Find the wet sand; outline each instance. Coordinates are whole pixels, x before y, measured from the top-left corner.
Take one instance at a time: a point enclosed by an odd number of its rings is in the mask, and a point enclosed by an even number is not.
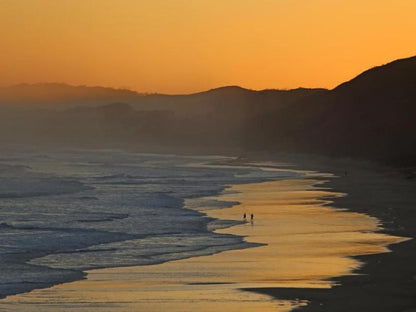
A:
[[[352,275],[330,279],[340,285],[330,289],[274,288],[250,289],[263,294],[268,294],[280,299],[288,299],[302,297],[310,301],[308,305],[299,309],[300,312],[328,311],[351,312],[412,312],[416,311],[416,231],[416,180],[415,176],[416,168],[400,168],[385,167],[375,163],[306,155],[281,154],[279,155],[252,155],[251,157],[260,161],[273,159],[280,162],[291,162],[295,165],[291,168],[325,171],[329,171],[335,174],[337,178],[329,179],[324,186],[349,195],[343,197],[335,198],[331,206],[367,214],[378,218],[382,227],[382,233],[399,236],[413,238],[402,243],[388,246],[394,252],[358,256],[353,258],[363,262],[363,266],[356,270],[357,275]]]
[[[168,311],[271,311],[284,312],[306,305],[305,299],[309,299],[305,290],[310,289],[323,293],[338,283],[333,277],[350,275],[363,264],[353,256],[389,251],[385,245],[400,242],[402,238],[378,233],[379,227],[378,220],[364,214],[334,209],[331,205],[332,201],[343,198],[344,194],[322,189],[322,177],[302,180],[288,180],[233,186],[218,199],[241,202],[231,208],[205,210],[208,216],[220,219],[242,220],[243,213],[254,214],[254,220],[225,229],[219,229],[218,232],[244,236],[248,242],[264,244],[258,247],[240,250],[232,250],[209,256],[204,256],[170,262],[158,265],[94,270],[90,271],[86,280],[69,283],[6,298],[0,302],[0,310],[11,311]],[[279,288],[290,292],[281,296]],[[253,289],[257,292],[246,292],[239,289]]]

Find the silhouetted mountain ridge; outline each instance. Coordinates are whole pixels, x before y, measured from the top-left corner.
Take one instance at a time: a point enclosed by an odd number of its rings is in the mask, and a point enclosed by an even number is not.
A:
[[[184,95],[142,94],[131,90],[100,87],[76,86],[58,83],[40,83],[38,84],[24,84],[0,88],[0,107],[4,108],[49,109],[56,109],[60,110],[80,106],[99,106],[116,102],[126,103],[138,110],[168,110],[187,115],[191,114],[204,114],[218,110],[218,106],[226,105],[233,107],[253,106],[256,102],[267,103],[272,106],[278,102],[292,101],[313,92],[323,91],[320,89],[269,90],[256,91],[236,86],[227,86],[196,93]]]
[[[59,106],[71,104],[76,104],[80,105],[90,103],[94,103],[98,104],[99,101],[108,100],[127,99],[140,96],[137,92],[125,89],[118,89],[95,86],[96,87],[82,86],[73,86],[62,83],[38,83],[36,84],[22,84],[0,88],[0,104],[3,105],[17,106],[33,108],[41,108]]]
[[[74,87],[63,85],[52,85],[54,92],[46,93],[47,85],[24,87],[44,90],[35,97],[36,102],[45,95],[50,102],[37,102],[32,107],[43,108],[29,111],[9,111],[0,115],[0,142],[11,144],[28,142],[42,145],[75,146],[101,148],[123,148],[132,150],[180,153],[184,151],[194,153],[242,153],[246,151],[263,151],[268,152],[285,151],[369,159],[399,164],[416,163],[416,57],[410,57],[370,69],[331,90],[319,89],[267,90],[256,91],[234,86],[222,87],[188,95],[140,94],[134,91],[102,88]],[[0,103],[9,104],[4,102],[4,90],[0,90]],[[32,103],[25,103],[26,107]]]
[[[354,78],[337,86],[333,91],[342,92],[345,90],[350,90],[354,89],[355,93],[361,94],[373,91],[381,91],[379,90],[386,87],[391,88],[395,88],[395,90],[412,90],[416,92],[414,88],[416,82],[415,78],[416,68],[416,56],[407,58],[399,59],[384,65],[374,67],[365,71]]]
[[[412,57],[395,61],[382,66],[376,67],[364,72],[348,82],[344,83],[332,90],[303,99],[292,105],[276,116],[263,115],[257,122],[267,128],[267,133],[256,137],[266,139],[248,142],[251,148],[263,149],[267,146],[278,146],[283,150],[302,151],[330,154],[336,156],[344,156],[400,162],[411,162],[416,160],[416,93],[416,57]],[[247,133],[255,132],[256,126],[246,128]]]

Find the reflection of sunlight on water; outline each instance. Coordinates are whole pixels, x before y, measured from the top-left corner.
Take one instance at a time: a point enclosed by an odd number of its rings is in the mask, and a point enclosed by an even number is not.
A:
[[[219,200],[238,201],[242,203],[231,208],[205,210],[208,215],[215,218],[241,220],[244,213],[254,214],[254,224],[247,223],[220,230],[218,232],[245,236],[247,241],[268,244],[254,248],[228,251],[211,256],[198,257],[150,266],[108,269],[89,271],[88,280],[70,283],[7,298],[0,306],[8,311],[139,311],[232,311],[269,311],[284,312],[306,303],[301,301],[274,300],[269,296],[239,291],[240,288],[266,287],[314,287],[327,288],[335,284],[327,278],[349,274],[361,264],[349,256],[387,251],[385,244],[399,242],[403,239],[373,232],[379,230],[377,219],[361,214],[337,210],[321,206],[329,202],[329,198],[343,195],[337,193],[319,190],[313,187],[321,182],[312,180],[285,180],[254,184],[233,186],[230,191],[221,196]]]

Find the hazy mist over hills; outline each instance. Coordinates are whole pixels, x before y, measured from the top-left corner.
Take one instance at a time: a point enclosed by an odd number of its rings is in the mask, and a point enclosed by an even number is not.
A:
[[[0,89],[0,142],[3,146],[26,145],[52,147],[113,148],[152,152],[223,153],[241,154],[247,151],[276,152],[280,151],[318,153],[330,155],[361,158],[405,164],[416,163],[416,56],[371,69],[331,90],[315,89],[273,90],[253,91],[234,86],[224,87],[189,95],[140,94],[134,91],[99,87],[71,86],[63,84],[48,84],[20,85]]]

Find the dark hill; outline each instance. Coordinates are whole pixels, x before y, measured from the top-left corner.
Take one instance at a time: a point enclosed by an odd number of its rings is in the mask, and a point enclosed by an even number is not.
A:
[[[332,91],[338,92],[349,92],[353,90],[355,95],[367,95],[375,92],[378,93],[381,89],[388,88],[391,94],[392,91],[399,92],[407,91],[416,94],[415,86],[416,82],[416,56],[413,57],[396,60],[385,65],[375,67],[366,71],[349,81],[341,84]]]
[[[274,116],[263,115],[253,127],[248,126],[247,131],[256,133],[255,128],[259,123],[266,125],[267,133],[258,134],[258,137],[268,138],[255,147],[264,149],[268,146],[273,146],[285,150],[320,153],[324,153],[336,156],[345,156],[380,160],[398,163],[415,162],[416,155],[416,57],[399,60],[369,70],[328,92],[303,99]]]

